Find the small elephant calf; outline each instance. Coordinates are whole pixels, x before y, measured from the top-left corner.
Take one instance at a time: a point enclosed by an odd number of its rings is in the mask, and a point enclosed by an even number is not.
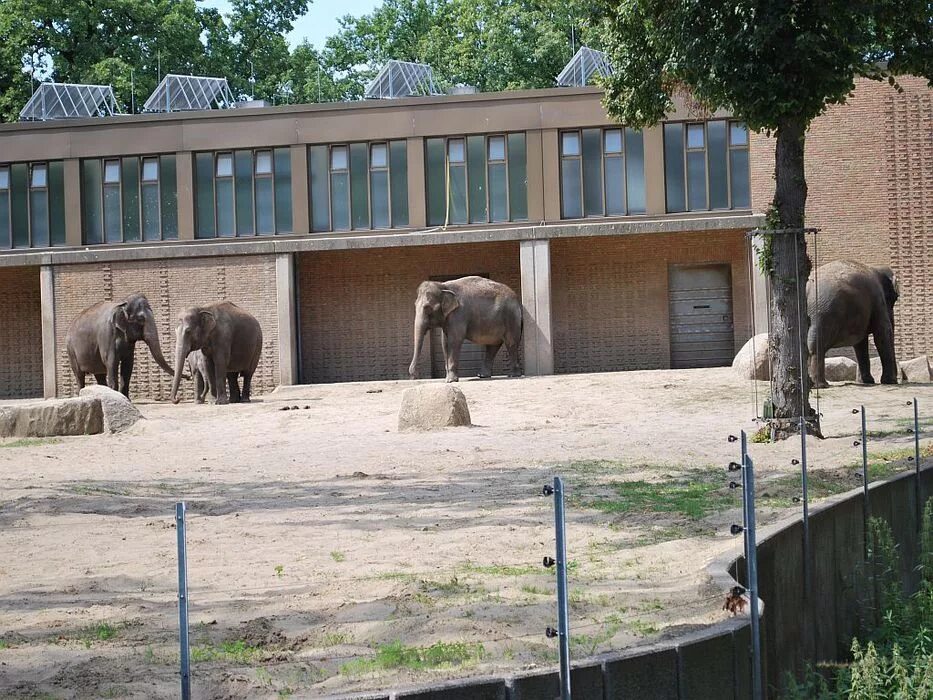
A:
[[[209,390],[213,396],[216,396],[216,390],[213,384],[213,379],[207,368],[206,361],[201,350],[195,350],[188,355],[187,362],[191,376],[195,382],[195,403],[203,404]]]

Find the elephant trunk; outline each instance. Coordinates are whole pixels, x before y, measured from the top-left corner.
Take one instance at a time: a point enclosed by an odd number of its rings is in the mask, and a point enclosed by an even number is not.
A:
[[[175,369],[173,375],[173,379],[171,393],[171,401],[176,404],[179,402],[178,389],[189,352],[188,343],[180,333],[176,343]]]
[[[144,340],[149,348],[152,355],[159,366],[169,375],[173,375],[173,369],[166,361],[161,350],[158,333],[154,317],[150,311],[147,315],[144,332]]]
[[[423,340],[430,326],[420,311],[416,316],[414,327],[414,348],[412,361],[409,368],[409,377],[415,380],[417,371],[417,364],[421,353]]]

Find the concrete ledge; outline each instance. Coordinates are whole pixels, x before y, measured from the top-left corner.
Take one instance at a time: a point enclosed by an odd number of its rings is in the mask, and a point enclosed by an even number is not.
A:
[[[393,696],[394,700],[506,700],[506,688],[505,681],[499,679],[487,680],[453,682],[434,687],[409,691],[398,691]]]
[[[302,234],[244,239],[213,239],[163,242],[147,244],[87,246],[0,253],[0,267],[51,265],[242,255],[262,255],[339,250],[367,249],[567,238],[733,230],[750,230],[764,223],[763,216],[740,212],[702,216],[630,217],[621,220],[590,222],[567,222],[545,225],[517,225],[495,228],[461,227],[444,231],[439,228],[390,232]]]

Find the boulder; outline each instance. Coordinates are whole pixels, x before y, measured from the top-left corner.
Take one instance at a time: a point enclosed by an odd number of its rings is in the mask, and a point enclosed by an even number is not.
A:
[[[925,383],[930,382],[933,375],[928,357],[923,355],[910,360],[906,361],[900,363],[900,373],[902,381],[914,383]]]
[[[99,434],[104,430],[103,412],[100,398],[87,396],[74,398],[51,400],[18,405],[0,407],[0,437],[43,437]]]
[[[94,384],[86,386],[80,391],[80,396],[95,397],[99,399],[102,407],[104,422],[104,430],[111,433],[123,432],[143,417],[136,407],[123,394],[108,387]]]
[[[403,431],[427,431],[448,427],[471,426],[470,413],[465,396],[459,388],[450,384],[424,384],[404,390],[398,420],[398,430]]]
[[[846,357],[827,357],[825,360],[825,380],[833,382],[853,382],[857,381],[858,367],[855,361]]]
[[[742,379],[756,379],[765,381],[770,379],[768,355],[768,333],[763,333],[755,336],[748,341],[736,355],[733,361],[732,366]]]

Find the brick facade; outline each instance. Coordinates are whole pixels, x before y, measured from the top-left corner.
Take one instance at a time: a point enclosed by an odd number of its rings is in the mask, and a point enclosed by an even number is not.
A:
[[[750,335],[749,284],[746,246],[743,231],[701,233],[657,234],[617,237],[558,239],[551,241],[553,343],[556,373],[670,368],[670,345],[668,273],[670,265],[697,263],[723,263],[731,266],[735,347],[740,348]]]
[[[372,380],[391,380],[407,378],[413,347],[414,299],[418,285],[433,276],[459,276],[471,274],[488,274],[491,279],[504,283],[520,295],[519,246],[517,242],[486,243],[304,253],[299,256],[298,286],[301,347],[301,380],[305,383]],[[430,377],[430,342],[426,339],[419,362],[419,377]],[[503,348],[497,357],[495,372],[505,372],[507,354]]]
[[[922,353],[933,355],[933,166],[933,93],[924,79],[906,77],[900,80],[904,93],[898,93],[886,84],[861,79],[847,104],[834,106],[813,122],[806,141],[806,167],[808,186],[807,225],[822,229],[817,246],[810,245],[810,255],[818,265],[843,257],[874,265],[892,265],[899,278],[901,293],[895,316],[897,352],[900,359],[908,359]],[[773,197],[774,139],[755,134],[751,141],[751,169],[753,209],[764,213]]]
[[[253,381],[254,394],[270,392],[277,385],[278,371],[277,339],[278,334],[274,256],[238,256],[234,257],[196,258],[57,266],[54,271],[57,386],[60,397],[76,394],[76,384],[67,356],[65,341],[71,322],[84,309],[98,301],[120,299],[134,292],[141,292],[147,297],[154,311],[163,353],[170,364],[174,364],[175,328],[178,316],[185,308],[227,300],[234,302],[255,316],[260,322],[263,332],[263,353]],[[130,390],[130,398],[169,399],[172,379],[155,364],[145,343],[137,343],[136,359]],[[182,381],[185,399],[193,397],[193,382]]]
[[[13,267],[0,269],[0,359],[0,399],[41,397],[43,392],[41,312],[39,276],[39,267],[23,268]]]

